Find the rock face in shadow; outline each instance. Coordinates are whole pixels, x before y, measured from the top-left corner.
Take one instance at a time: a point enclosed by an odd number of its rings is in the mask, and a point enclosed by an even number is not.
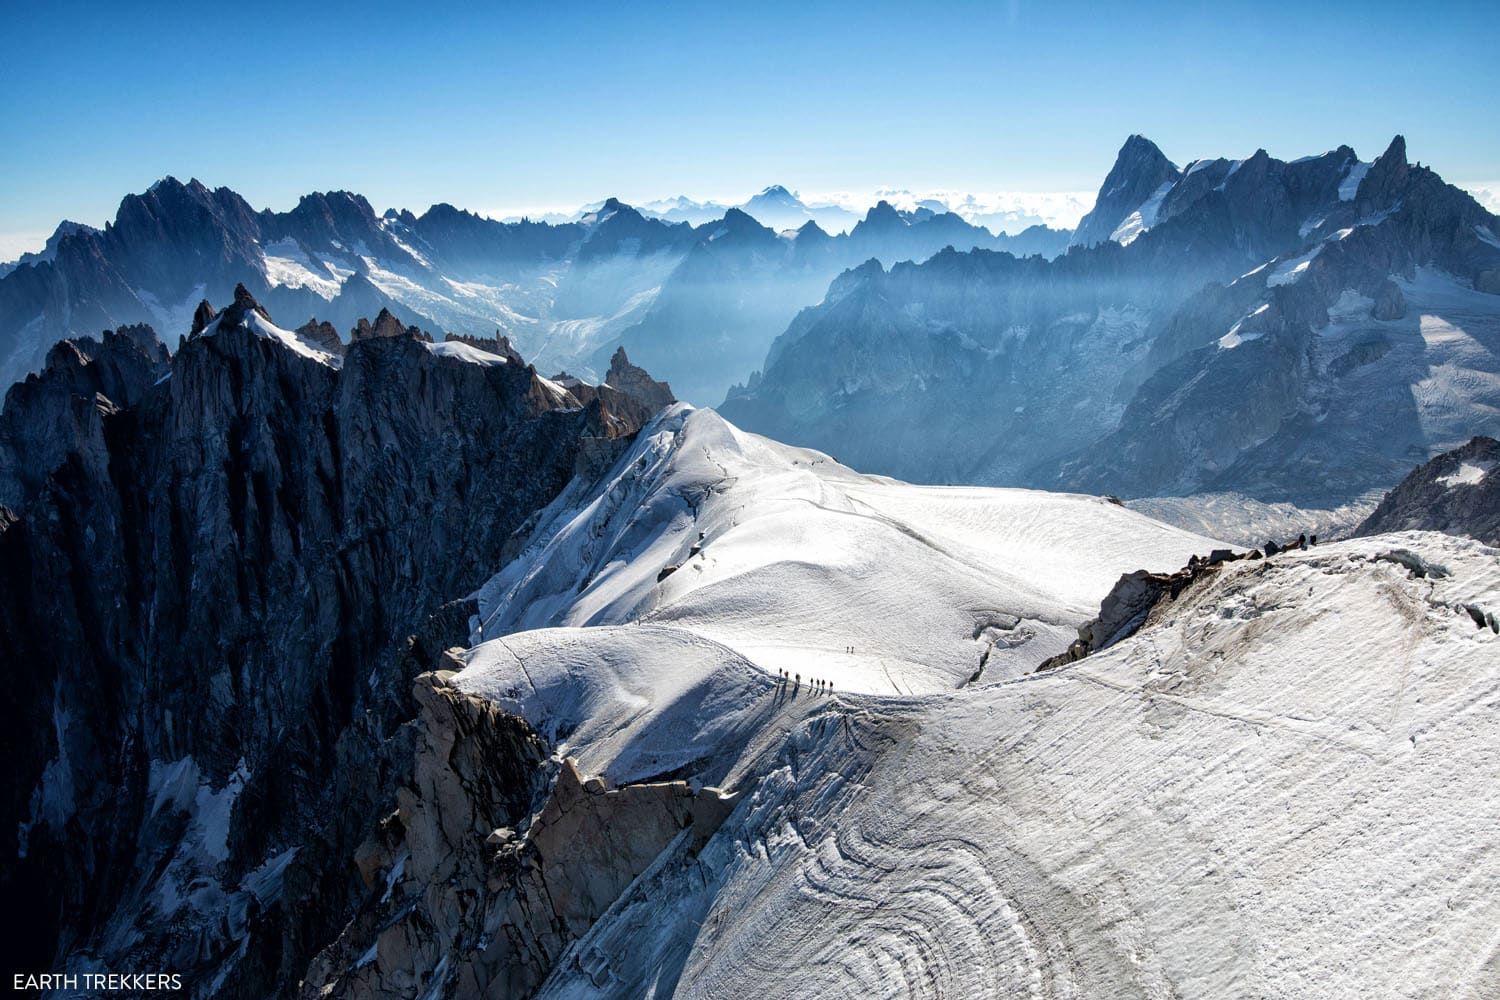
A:
[[[147,331],[127,330],[57,346],[46,371],[11,390],[0,426],[0,480],[8,509],[0,521],[0,657],[10,668],[0,726],[7,767],[0,781],[0,886],[35,903],[25,926],[0,947],[13,967],[173,968],[200,994],[260,997],[289,991],[367,896],[353,857],[412,764],[410,678],[435,666],[439,651],[466,636],[471,607],[460,599],[498,567],[509,536],[581,471],[590,474],[624,446],[651,413],[638,401],[603,385],[583,400],[549,385],[515,359],[478,363],[438,352],[408,331],[353,342],[341,358],[300,350],[250,316],[264,313],[247,293],[171,357]]]
[[[432,342],[432,337],[415,326],[405,326],[388,309],[382,308],[373,324],[362,318],[358,322],[349,335],[351,343],[374,338],[407,336],[412,338]]]
[[[1500,470],[1500,441],[1489,437],[1477,436],[1461,447],[1442,454],[1414,470],[1394,489],[1390,491],[1354,534],[1360,536],[1407,530],[1430,530],[1472,537],[1493,546],[1500,546]]]
[[[828,453],[862,470],[920,482],[1019,486],[1140,498],[1218,492],[1314,507],[1336,507],[1394,483],[1414,465],[1479,433],[1500,434],[1500,296],[1492,295],[1500,263],[1500,219],[1426,167],[1409,163],[1399,136],[1373,163],[1364,163],[1346,146],[1300,161],[1277,161],[1261,151],[1241,161],[1198,160],[1179,175],[1145,140],[1130,140],[1069,253],[1050,261],[975,250],[938,253],[921,264],[863,265],[836,278],[821,304],[798,313],[767,353],[762,371],[730,393],[720,410],[739,427]],[[1109,230],[1125,210],[1152,217],[1142,230]]]
[[[302,990],[303,997],[373,998],[440,989],[456,996],[519,997],[533,994],[572,942],[582,937],[643,872],[664,858],[696,853],[734,808],[735,797],[712,787],[695,790],[682,780],[607,787],[599,777],[585,777],[571,758],[544,763],[544,748],[524,720],[448,685],[449,670],[417,676],[413,690],[422,712],[416,724],[413,782],[400,790],[399,808],[358,852],[369,886],[384,890],[312,964]]]
[[[97,451],[105,447],[103,432],[106,417],[136,405],[169,367],[168,351],[148,325],[105,331],[101,337],[70,340],[53,345],[42,372],[10,387],[0,419],[0,503],[16,507],[40,489],[47,474],[64,463],[70,450]]]
[[[1415,464],[1480,432],[1494,433],[1499,399],[1493,376],[1500,371],[1500,299],[1489,293],[1486,275],[1500,265],[1499,219],[1426,167],[1407,163],[1405,141],[1400,136],[1362,173],[1349,172],[1336,201],[1307,218],[1299,245],[1187,300],[1152,348],[1153,372],[1132,396],[1115,430],[1066,461],[1038,468],[1040,485],[1075,490],[1110,488],[1130,497],[1224,490],[1311,506],[1342,503],[1395,482]]]

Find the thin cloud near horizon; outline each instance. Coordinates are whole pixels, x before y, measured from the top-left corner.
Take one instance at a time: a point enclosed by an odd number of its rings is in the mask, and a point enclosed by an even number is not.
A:
[[[861,215],[882,199],[904,210],[928,198],[942,201],[964,217],[1012,212],[1021,215],[1034,215],[1053,228],[1073,228],[1092,207],[1098,193],[1083,191],[1029,191],[966,192],[954,189],[921,189],[882,187],[866,192],[838,191],[805,191],[789,185],[784,186],[811,208],[834,206]],[[603,197],[570,205],[511,207],[456,206],[495,221],[512,221],[522,218],[573,217],[603,202]],[[54,230],[0,231],[0,263],[11,263],[23,255],[41,251]],[[1500,179],[1479,181],[1453,181],[1454,186],[1466,191],[1490,212],[1500,214]],[[717,197],[685,194],[633,199],[620,197],[627,204],[644,207],[683,197],[702,204],[742,205],[765,187],[741,196]],[[104,220],[70,220],[101,228],[114,216]],[[377,212],[409,206],[376,206]]]

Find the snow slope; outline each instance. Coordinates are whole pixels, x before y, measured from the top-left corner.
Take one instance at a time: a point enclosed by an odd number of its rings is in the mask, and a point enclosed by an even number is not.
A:
[[[342,367],[342,358],[319,347],[297,333],[278,327],[258,311],[251,309],[243,312],[243,326],[257,337],[282,344],[301,356],[335,368]],[[225,317],[221,315],[205,326],[198,336],[209,337],[218,334]]]
[[[737,810],[696,858],[676,856],[647,871],[558,963],[541,996],[820,997],[1492,997],[1500,990],[1500,857],[1492,850],[1500,806],[1492,788],[1499,747],[1500,635],[1476,626],[1462,605],[1500,608],[1500,554],[1469,540],[1412,532],[1337,543],[1268,560],[1235,563],[1183,597],[1160,622],[1105,652],[1049,673],[917,699],[848,694],[798,698],[746,682],[744,664],[731,658],[706,672],[718,702],[683,714],[723,720],[718,780],[745,793]],[[614,683],[609,672],[577,695],[573,747],[604,770],[621,754],[676,753],[680,730],[635,727],[624,742],[608,725],[630,701],[591,694]],[[673,675],[679,647],[659,648],[660,692],[704,689]],[[625,658],[637,661],[655,640],[626,644]],[[459,681],[477,689],[485,668],[478,662]],[[766,721],[757,734],[745,731],[758,712]]]
[[[1065,648],[1121,573],[1140,568],[1171,569],[1219,543],[1148,519],[1099,498],[1016,490],[920,487],[858,474],[813,451],[788,447],[735,429],[714,412],[681,405],[660,416],[599,488],[579,484],[544,511],[529,549],[482,588],[475,642],[528,629],[635,622],[668,625],[719,644],[774,676],[779,670],[832,681],[836,689],[898,694],[953,690],[977,677],[987,682],[1017,675]]]
[[[735,736],[764,721],[756,705],[759,696],[775,686],[773,679],[731,650],[687,631],[669,627],[646,626],[535,630],[484,643],[465,655],[467,667],[460,677],[461,686],[525,717],[561,754],[577,756],[581,766],[618,782],[641,780],[691,766],[704,767],[702,758],[733,742]]]
[[[740,792],[737,808],[697,855],[671,847],[561,956],[540,997],[1492,997],[1500,994],[1500,855],[1493,850],[1500,809],[1492,778],[1500,764],[1500,633],[1500,552],[1468,539],[1416,532],[1356,539],[1222,566],[1109,650],[1042,674],[1033,667],[1088,616],[1121,569],[1173,567],[1216,544],[1095,498],[1005,490],[921,488],[855,473],[818,454],[741,433],[710,411],[667,410],[599,483],[578,484],[541,517],[526,551],[486,585],[458,686],[526,716],[556,750],[615,783],[675,776]],[[965,683],[988,642],[992,653],[978,683]],[[833,692],[806,684],[809,673],[836,681]],[[778,667],[801,671],[803,683],[783,682]]]

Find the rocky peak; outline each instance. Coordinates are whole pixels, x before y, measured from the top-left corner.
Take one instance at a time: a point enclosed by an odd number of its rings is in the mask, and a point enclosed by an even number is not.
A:
[[[1391,207],[1400,197],[1407,185],[1411,169],[1408,163],[1404,136],[1397,134],[1385,151],[1372,164],[1359,186],[1356,196],[1361,210],[1367,214]]]
[[[47,239],[41,251],[24,253],[13,262],[15,266],[31,264],[56,259],[60,247],[64,240],[81,235],[99,236],[99,231],[85,224],[64,220]],[[8,273],[5,269],[0,268],[0,274]]]
[[[1101,603],[1099,615],[1077,628],[1079,637],[1065,652],[1044,660],[1037,668],[1038,672],[1053,669],[1107,648],[1134,634],[1146,625],[1159,608],[1175,601],[1189,588],[1196,587],[1217,574],[1224,564],[1246,559],[1257,560],[1264,557],[1259,550],[1236,552],[1229,549],[1214,549],[1206,558],[1193,555],[1182,569],[1167,574],[1141,570],[1122,574]]]
[[[614,351],[605,381],[608,385],[633,398],[647,407],[653,413],[670,405],[676,401],[667,382],[653,380],[646,371],[630,362],[623,346]]]
[[[207,299],[202,299],[195,309],[189,333],[190,337],[196,336],[216,318],[218,313]]]
[[[363,196],[352,192],[339,190],[330,192],[317,192],[301,197],[292,215],[319,216],[331,222],[357,221],[367,224],[374,223],[376,216],[373,208]]]
[[[822,243],[832,238],[827,232],[820,227],[816,221],[809,220],[797,229],[797,242]]]
[[[218,316],[221,329],[243,327],[250,312],[258,313],[263,319],[270,320],[269,314],[242,283],[235,286],[233,302]],[[195,310],[195,321],[198,314]]]
[[[416,221],[420,223],[442,222],[449,223],[460,220],[466,221],[480,217],[464,209],[460,209],[449,203],[435,203],[421,216]]]
[[[1443,453],[1415,469],[1392,490],[1354,533],[1360,536],[1407,530],[1428,530],[1469,536],[1491,545],[1500,545],[1500,440],[1491,437],[1477,436],[1459,448]]]
[[[705,244],[715,249],[732,248],[741,250],[752,249],[774,252],[785,247],[772,227],[764,225],[754,217],[737,208],[729,208],[720,220],[706,224],[698,230],[703,234],[697,245],[701,249]]]
[[[756,219],[744,211],[738,208],[731,207],[727,209],[721,221],[723,225],[730,227],[731,231],[738,230],[759,230],[766,229]]]
[[[831,302],[843,298],[858,288],[883,278],[886,272],[878,259],[871,257],[861,264],[842,273],[830,284],[825,300]]]
[[[406,326],[386,308],[382,308],[372,325],[367,319],[361,318],[351,332],[351,342],[387,337],[411,336],[417,339],[431,342],[432,337],[415,326]]]
[[[71,338],[56,343],[48,352],[43,370],[12,386],[5,396],[4,410],[0,414],[0,503],[13,505],[18,512],[71,453],[89,467],[106,467],[103,416],[137,405],[169,369],[170,358],[166,348],[150,326],[138,325],[105,332],[101,337]]]
[[[799,198],[782,185],[772,185],[751,198],[746,203],[745,207],[751,210],[762,209],[799,210],[804,207]]]
[[[190,232],[201,238],[215,228],[233,229],[237,235],[254,231],[254,213],[238,195],[226,188],[211,190],[195,178],[184,184],[170,175],[152,185],[144,194],[130,194],[123,199],[113,222],[105,229],[128,241],[154,230],[182,237]]]
[[[1178,169],[1153,142],[1137,133],[1129,137],[1119,151],[1115,163],[1103,182],[1094,207],[1081,221],[1074,237],[1074,244],[1089,246],[1108,240],[1125,218],[1138,209],[1165,183],[1177,180],[1181,175]]]
[[[315,318],[310,318],[307,323],[298,328],[295,332],[306,341],[334,355],[340,355],[344,353],[345,347],[334,326],[326,321],[319,321]]]
[[[870,227],[880,229],[906,226],[906,221],[899,211],[887,201],[883,199],[869,210],[865,218],[861,223],[861,227]]]
[[[633,256],[642,256],[670,248],[686,251],[696,239],[694,227],[687,223],[670,223],[657,219],[648,219],[636,209],[611,196],[600,209],[583,220],[591,228],[576,257],[578,263],[591,263],[600,258],[624,253]]]
[[[462,343],[504,358],[518,365],[526,365],[523,357],[508,338],[497,329],[494,338],[488,338],[456,333],[446,333],[444,340]]]

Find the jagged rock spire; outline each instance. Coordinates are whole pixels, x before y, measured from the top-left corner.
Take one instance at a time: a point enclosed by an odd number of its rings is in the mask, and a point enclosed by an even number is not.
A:
[[[189,334],[190,337],[196,336],[214,320],[218,314],[208,300],[204,298],[195,309]]]
[[[1074,238],[1075,245],[1091,246],[1108,240],[1123,220],[1142,205],[1162,184],[1180,177],[1179,170],[1152,141],[1138,134],[1133,134],[1123,143],[1113,166],[1102,185],[1094,207],[1080,222]]]
[[[351,332],[350,342],[357,342],[374,338],[410,335],[417,339],[431,341],[432,337],[415,326],[406,326],[386,308],[382,307],[373,324],[362,317]]]
[[[233,303],[217,315],[222,327],[231,327],[242,326],[248,313],[253,311],[269,322],[271,317],[265,308],[261,306],[244,284],[236,284]],[[198,315],[195,310],[195,323]]]
[[[653,412],[672,404],[676,401],[668,383],[655,380],[643,369],[631,363],[622,345],[613,354],[605,383],[648,406]]]
[[[1400,198],[1410,175],[1404,136],[1397,134],[1385,150],[1372,164],[1359,186],[1356,197],[1362,211],[1371,212],[1387,208]]]

